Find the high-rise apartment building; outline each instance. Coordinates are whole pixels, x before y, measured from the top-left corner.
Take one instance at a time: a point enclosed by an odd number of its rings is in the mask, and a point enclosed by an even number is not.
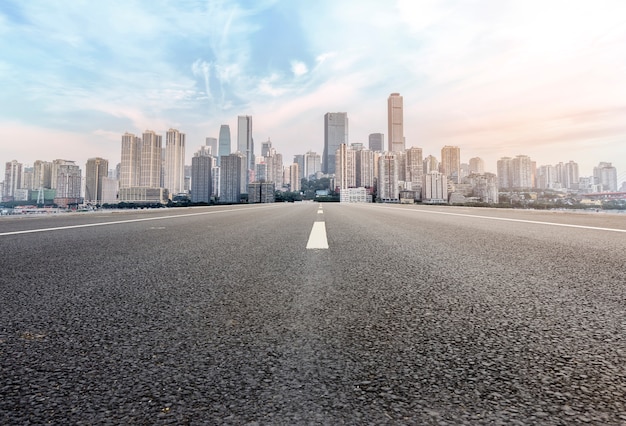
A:
[[[384,134],[382,133],[373,133],[369,135],[369,148],[371,151],[375,151],[382,152],[384,149]]]
[[[422,148],[412,147],[407,149],[405,153],[405,166],[406,164],[405,178],[407,182],[411,182],[412,186],[412,189],[417,189],[415,188],[421,187],[422,182],[423,170],[423,161]]]
[[[11,202],[14,198],[18,189],[20,189],[22,185],[22,171],[23,165],[16,160],[5,163],[5,174],[3,195],[3,199]]]
[[[304,156],[303,162],[304,168],[304,176],[307,180],[311,178],[311,176],[315,176],[317,173],[322,171],[322,164],[320,155],[312,151],[308,151]]]
[[[368,149],[357,150],[355,154],[356,160],[356,187],[362,187],[369,188],[374,187],[375,182],[374,175],[375,170],[374,163],[374,152]]]
[[[336,112],[334,113],[326,113],[324,116],[324,149],[322,161],[322,171],[326,174],[335,174],[335,169],[336,165],[335,158],[335,154],[340,145],[344,144],[348,145],[348,118],[346,112]]]
[[[484,173],[482,174],[474,173],[469,174],[469,181],[472,188],[472,195],[478,198],[482,203],[499,203],[499,194],[497,184],[497,176],[491,173]]]
[[[122,137],[121,156],[120,179],[120,188],[137,187],[140,185],[141,173],[141,139],[133,134],[126,132]],[[51,178],[55,179],[55,173],[53,173]]]
[[[497,162],[497,167],[498,187],[501,189],[508,189],[512,188],[512,158],[508,157],[501,157]]]
[[[594,168],[593,172],[595,183],[601,185],[603,191],[614,192],[618,191],[617,173],[617,169],[609,162],[600,162],[598,166]]]
[[[51,179],[52,163],[50,162],[35,160],[33,167],[33,174],[34,172],[33,180],[33,184],[35,190],[41,189],[39,188],[49,189],[51,188],[52,178]]]
[[[511,180],[512,188],[519,189],[531,189],[533,186],[532,162],[529,156],[523,155],[518,155],[512,160],[511,175]]]
[[[536,187],[540,189],[555,189],[559,180],[557,174],[556,168],[551,165],[544,165],[537,168]]]
[[[421,195],[423,203],[432,204],[448,203],[448,191],[447,176],[443,173],[432,171],[423,175],[422,189],[422,193]]]
[[[395,153],[391,152],[385,152],[379,157],[378,174],[378,199],[383,202],[397,203],[399,200],[398,171],[399,165]]]
[[[441,151],[441,156],[440,171],[450,179],[453,183],[460,183],[461,169],[460,148],[455,146],[444,146]]]
[[[108,175],[108,160],[97,157],[95,158],[91,158],[87,160],[85,172],[85,202],[100,204],[103,203],[103,181]]]
[[[392,152],[405,152],[405,144],[403,128],[403,97],[398,93],[392,93],[388,99],[388,149]]]
[[[204,145],[194,155],[192,158],[191,173],[191,201],[195,203],[210,203],[213,192],[212,183],[213,185],[212,170],[215,164],[215,159],[210,153],[212,147]]]
[[[301,190],[301,185],[299,167],[300,167],[298,163],[294,162],[290,167],[289,169],[289,173],[290,177],[289,176],[290,184],[290,191],[295,192],[297,192]]]
[[[143,137],[141,147],[141,166],[139,186],[157,188],[161,186],[162,150],[162,136],[157,134],[151,130],[147,130],[143,133]]]
[[[220,126],[219,138],[218,159],[218,164],[220,164],[219,157],[225,156],[231,154],[231,136],[230,129],[229,125],[224,124]]]
[[[485,172],[485,168],[484,161],[482,158],[478,157],[474,157],[469,160],[469,175],[474,174],[484,174]]]
[[[423,172],[424,174],[429,173],[433,171],[439,171],[439,162],[436,157],[432,156],[434,155],[428,155],[424,160]]]
[[[185,191],[185,170],[184,166],[185,154],[185,134],[180,132],[176,129],[168,129],[166,136],[166,144],[165,173],[165,185],[171,198]]]
[[[54,203],[62,207],[67,207],[71,205],[82,203],[81,193],[82,175],[80,167],[73,161],[60,160],[56,160],[52,163],[55,165],[54,169],[56,177],[55,182],[56,196],[55,194]]]
[[[345,144],[341,144],[335,154],[335,158],[336,164],[335,168],[336,182],[336,186],[341,190],[349,188],[356,187],[356,151],[350,148]]]
[[[246,170],[254,170],[255,166],[254,149],[254,143],[252,133],[252,116],[238,116],[237,150],[243,154],[246,158]],[[246,187],[248,182],[248,178],[247,176]]]
[[[241,182],[244,177],[242,170],[246,171],[246,163],[245,156],[241,153],[237,152],[226,156],[223,156],[221,160],[220,173],[220,201],[228,203],[240,203],[242,185]]]

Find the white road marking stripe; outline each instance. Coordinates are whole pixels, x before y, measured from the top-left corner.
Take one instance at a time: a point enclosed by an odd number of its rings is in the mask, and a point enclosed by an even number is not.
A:
[[[329,249],[327,238],[326,230],[325,226],[325,222],[321,221],[317,221],[319,222],[314,222],[308,241],[306,249]]]
[[[323,214],[323,211],[322,210],[318,210],[317,214]]]
[[[242,211],[242,209],[224,209],[226,210],[212,211],[208,212],[192,213],[177,215],[135,219],[124,220],[105,222],[77,225],[73,225],[57,227],[15,231],[0,233],[0,236],[6,236],[24,234],[43,232],[55,231],[71,229],[92,227],[109,225],[158,220],[186,217],[213,214],[236,211]],[[257,208],[268,208],[268,206],[264,206],[262,207],[254,207]]]
[[[503,218],[487,216],[466,214],[446,212],[437,211],[415,210],[407,210],[417,213],[421,213],[446,215],[475,218],[503,221],[524,223],[544,225],[562,227],[566,227],[582,229],[597,230],[622,233],[626,233],[626,230],[622,229],[610,228],[587,226],[583,225],[565,224],[521,219]],[[392,207],[379,207],[384,208],[392,209]]]

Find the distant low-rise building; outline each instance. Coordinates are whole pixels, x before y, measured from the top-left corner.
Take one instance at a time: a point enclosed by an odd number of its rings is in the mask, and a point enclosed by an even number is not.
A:
[[[340,196],[340,203],[371,203],[372,199],[367,188],[363,187],[356,188],[347,188],[341,189]]]
[[[248,185],[248,203],[275,203],[275,184],[272,182],[253,182]]]

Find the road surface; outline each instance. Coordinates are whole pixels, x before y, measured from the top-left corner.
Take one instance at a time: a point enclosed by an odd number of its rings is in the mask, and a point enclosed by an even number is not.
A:
[[[158,210],[0,219],[0,424],[626,424],[626,216],[439,207],[302,203]]]

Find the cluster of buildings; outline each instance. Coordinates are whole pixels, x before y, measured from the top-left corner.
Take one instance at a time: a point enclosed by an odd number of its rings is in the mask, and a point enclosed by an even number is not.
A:
[[[51,201],[63,208],[84,203],[94,205],[124,203],[164,204],[171,200],[188,199],[194,203],[260,203],[273,202],[275,191],[300,191],[302,180],[329,178],[330,191],[338,193],[342,202],[436,203],[498,203],[500,194],[509,191],[551,190],[572,193],[610,193],[618,191],[616,168],[604,161],[594,168],[593,176],[579,176],[578,163],[572,162],[539,166],[527,156],[504,157],[497,161],[497,174],[486,172],[484,161],[476,156],[462,163],[460,148],[456,146],[443,146],[439,159],[432,155],[424,156],[420,147],[407,147],[404,134],[403,97],[398,93],[392,93],[387,100],[388,113],[387,144],[383,133],[370,133],[367,147],[362,143],[350,143],[347,112],[329,112],[324,115],[324,146],[322,155],[312,151],[296,155],[291,164],[284,165],[282,155],[276,151],[269,139],[261,144],[259,154],[255,150],[251,115],[237,117],[236,144],[232,150],[230,125],[221,125],[218,138],[207,137],[204,144],[194,153],[190,165],[185,165],[186,134],[171,128],[163,136],[149,129],[139,136],[128,132],[121,136],[121,162],[110,170],[108,160],[98,157],[88,159],[83,172],[75,162],[61,159],[48,162],[39,160],[27,168],[16,160],[6,163],[4,180],[1,184],[2,201],[21,201],[40,204]]]

